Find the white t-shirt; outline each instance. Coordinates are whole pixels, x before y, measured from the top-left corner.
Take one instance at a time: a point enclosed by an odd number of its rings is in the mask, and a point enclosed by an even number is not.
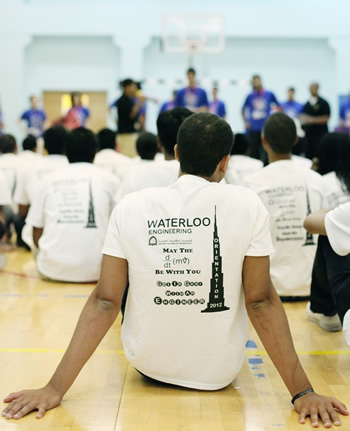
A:
[[[133,160],[131,158],[119,153],[112,149],[104,149],[99,151],[96,155],[94,160],[94,164],[110,172],[115,175],[121,180],[126,176],[130,168],[133,164]]]
[[[40,186],[44,178],[56,170],[56,169],[66,167],[68,164],[68,159],[62,155],[48,155],[48,156],[36,158],[34,162],[29,165],[27,164],[21,167],[17,174],[17,185],[15,190],[14,199],[15,202],[22,205],[30,205],[33,201]]]
[[[142,161],[131,168],[128,174],[122,183],[116,199],[117,203],[125,196],[130,193],[151,187],[165,187],[175,183],[178,178],[180,166],[176,160],[172,160],[168,161],[162,161],[158,162],[152,161]]]
[[[13,193],[16,185],[16,174],[18,162],[18,157],[16,154],[12,153],[8,153],[0,155],[0,170],[5,176],[7,180],[8,185],[10,188],[11,194]]]
[[[247,317],[242,286],[242,265],[245,256],[268,256],[273,250],[269,230],[269,216],[256,194],[242,187],[212,183],[193,175],[184,175],[172,186],[161,188],[151,188],[130,194],[117,206],[112,214],[103,250],[104,254],[126,259],[128,263],[130,284],[122,329],[122,341],[126,356],[132,365],[147,376],[165,382],[198,389],[215,390],[226,386],[235,378],[241,367],[244,358],[247,335]]]
[[[337,177],[334,171],[327,174],[323,175],[325,186],[325,192],[328,204],[328,208],[335,208],[341,204],[345,203],[350,201],[350,195],[346,188]]]
[[[344,256],[350,253],[350,222],[349,224],[350,216],[350,202],[341,205],[326,214],[325,221],[325,227],[328,238],[331,246],[334,251],[340,256]]]
[[[292,161],[299,164],[300,165],[308,169],[311,169],[312,167],[312,160],[308,159],[308,158],[296,155],[292,155]]]
[[[11,205],[12,202],[11,197],[10,189],[8,185],[7,180],[4,174],[0,171],[0,206]]]
[[[271,257],[271,277],[278,294],[282,296],[307,296],[310,292],[310,288],[312,267],[316,250],[317,238],[307,233],[303,226],[304,219],[309,214],[327,206],[324,196],[324,187],[323,178],[315,172],[305,168],[290,160],[280,160],[272,163],[258,172],[246,178],[243,184],[256,191],[270,214],[271,220],[271,232],[275,250]]]
[[[51,176],[46,179],[31,207],[26,222],[31,226],[44,229],[39,242],[39,253],[37,259],[37,263],[40,273],[52,279],[71,282],[85,282],[96,281],[99,276],[101,257],[101,250],[107,229],[109,217],[114,206],[113,198],[119,185],[119,180],[114,176],[89,163],[74,163],[63,169],[56,170]]]
[[[228,167],[225,177],[228,184],[234,184],[238,185],[242,183],[243,179],[247,176],[263,168],[263,162],[259,160],[243,155],[231,155]]]

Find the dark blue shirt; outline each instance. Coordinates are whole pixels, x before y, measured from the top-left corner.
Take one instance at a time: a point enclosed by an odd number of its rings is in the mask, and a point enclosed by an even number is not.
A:
[[[264,124],[266,120],[270,115],[272,113],[273,109],[279,106],[279,104],[275,96],[272,92],[264,90],[258,91],[260,92],[254,90],[251,94],[248,95],[246,99],[242,108],[245,120],[251,125],[248,131],[256,131],[261,132]]]
[[[221,101],[217,99],[217,100],[214,101],[210,103],[209,108],[209,112],[217,115],[222,118],[226,116],[226,110],[224,102]]]
[[[36,137],[42,136],[43,128],[46,119],[46,115],[44,111],[39,109],[35,110],[31,109],[24,112],[21,117],[22,120],[26,121],[28,129],[33,129],[29,131]]]
[[[209,106],[207,95],[204,89],[197,87],[192,88],[187,87],[177,91],[176,98],[174,104],[177,107],[183,107],[187,108],[191,110],[196,110],[196,109],[204,106],[208,107]]]
[[[291,118],[293,119],[297,117],[302,112],[303,108],[303,104],[301,104],[295,101],[287,101],[281,104],[282,111]]]

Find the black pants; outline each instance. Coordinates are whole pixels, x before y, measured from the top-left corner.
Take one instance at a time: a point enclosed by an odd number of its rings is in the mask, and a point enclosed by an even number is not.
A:
[[[249,143],[250,151],[250,155],[252,158],[259,159],[264,162],[264,165],[268,164],[267,163],[267,155],[265,151],[263,149],[261,142],[261,132],[257,131],[252,131],[248,132],[247,137]]]
[[[312,312],[321,313],[328,316],[338,314],[342,323],[345,314],[350,308],[350,254],[346,256],[339,256],[331,248],[328,238],[320,235],[319,238],[315,259],[312,272],[311,293],[310,299]]]

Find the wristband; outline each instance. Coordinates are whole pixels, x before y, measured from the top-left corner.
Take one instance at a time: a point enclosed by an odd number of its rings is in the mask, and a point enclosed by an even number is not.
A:
[[[292,398],[291,402],[294,406],[294,402],[298,399],[305,395],[310,394],[308,393],[312,393],[315,391],[311,388],[307,389],[298,393]]]

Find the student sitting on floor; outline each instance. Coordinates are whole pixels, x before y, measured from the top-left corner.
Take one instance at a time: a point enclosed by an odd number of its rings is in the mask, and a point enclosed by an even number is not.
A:
[[[97,149],[97,139],[92,132],[84,128],[77,128],[69,134],[66,143],[66,153],[70,164],[65,168],[56,170],[51,176],[46,178],[31,207],[26,220],[27,224],[33,226],[33,242],[39,249],[37,259],[38,270],[43,276],[50,279],[71,282],[92,282],[98,279],[101,260],[101,250],[107,229],[109,217],[114,206],[113,198],[119,185],[118,179],[113,175],[100,169],[92,164]]]
[[[275,250],[271,257],[271,278],[279,295],[290,300],[308,297],[310,293],[311,270],[316,250],[316,238],[308,234],[303,227],[303,221],[308,214],[326,206],[324,195],[323,179],[319,174],[296,163],[291,160],[293,146],[297,139],[295,122],[284,113],[277,113],[272,115],[266,120],[263,130],[262,140],[263,148],[267,153],[270,164],[259,171],[245,178],[243,184],[256,191],[269,212],[272,237]]]

